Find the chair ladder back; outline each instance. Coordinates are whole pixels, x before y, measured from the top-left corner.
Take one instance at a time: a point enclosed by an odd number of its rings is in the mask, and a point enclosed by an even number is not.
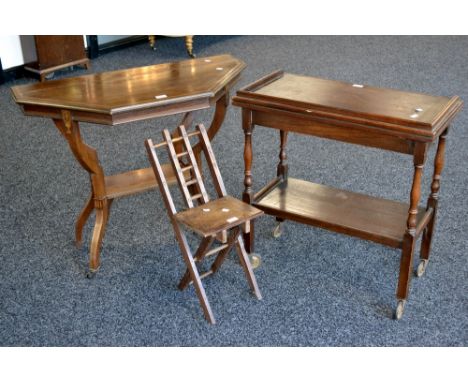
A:
[[[170,192],[162,167],[158,159],[155,147],[151,139],[147,139],[145,142],[146,149],[158,183],[160,189],[163,196],[163,199],[167,209],[169,217],[172,218],[177,212],[172,198]]]
[[[182,168],[174,146],[173,139],[170,133],[167,129],[164,129],[162,133],[164,139],[167,146],[168,154],[176,176],[177,182],[182,193],[184,197],[186,203],[189,208],[193,208],[194,206],[190,193],[186,184],[184,172],[186,171],[186,168]]]
[[[208,202],[209,200],[203,180],[201,176],[200,170],[191,146],[191,144],[185,128],[183,125],[180,125],[178,129],[181,137],[183,138],[183,141],[187,154],[188,152],[189,162],[192,167],[193,177],[194,175],[203,203],[203,204]]]
[[[223,197],[227,195],[226,189],[215,157],[212,148],[205,126],[203,124],[199,124],[195,127],[200,133],[199,140],[205,155],[207,162],[213,181],[215,188],[219,197]]]

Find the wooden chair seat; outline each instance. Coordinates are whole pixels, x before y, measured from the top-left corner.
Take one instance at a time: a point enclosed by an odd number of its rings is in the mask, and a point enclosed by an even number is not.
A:
[[[241,224],[249,221],[263,214],[262,211],[256,208],[230,196],[226,196],[219,199],[214,200],[190,209],[180,212],[175,215],[176,220],[202,236],[205,237],[213,236],[225,230],[228,230]]]

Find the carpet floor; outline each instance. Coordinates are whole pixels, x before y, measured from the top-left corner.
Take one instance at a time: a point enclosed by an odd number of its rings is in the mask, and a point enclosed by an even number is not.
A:
[[[184,271],[183,261],[158,190],[115,201],[101,252],[102,267],[93,280],[84,278],[92,224],[86,225],[83,248],[74,248],[74,222],[89,193],[88,175],[74,160],[67,145],[49,119],[25,117],[11,97],[10,86],[35,81],[25,78],[0,86],[0,346],[468,346],[467,259],[468,116],[464,111],[457,118],[449,135],[440,196],[440,208],[429,268],[422,279],[413,279],[404,317],[399,322],[392,320],[400,252],[383,246],[287,221],[281,239],[272,238],[273,217],[259,218],[255,247],[264,262],[255,272],[264,300],[258,301],[252,296],[234,252],[216,276],[203,281],[218,323],[212,327],[205,321],[193,288],[180,293],[175,286]],[[199,57],[227,53],[244,60],[248,65],[234,90],[276,69],[301,74],[446,96],[458,95],[468,101],[468,37],[304,36],[244,36],[238,37],[196,36],[194,49]],[[290,176],[400,201],[408,201],[413,170],[409,156],[291,134],[288,145]],[[143,143],[149,137],[158,139],[162,128],[175,128],[180,118],[175,116],[106,128],[83,123],[82,130],[85,141],[97,149],[106,174],[149,166]],[[240,197],[243,185],[243,139],[240,110],[232,106],[213,145],[229,194]],[[145,43],[103,55],[92,61],[92,72],[99,72],[185,59],[184,39],[164,38],[154,53]],[[254,132],[253,188],[257,190],[274,176],[278,154],[278,132],[259,127]],[[432,173],[433,147],[424,172],[423,201],[427,197]],[[211,111],[196,112],[196,122],[210,123]],[[57,73],[56,78],[86,74],[82,69]]]

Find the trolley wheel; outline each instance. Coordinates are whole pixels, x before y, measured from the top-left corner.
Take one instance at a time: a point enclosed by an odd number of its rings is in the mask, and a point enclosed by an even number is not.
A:
[[[402,317],[404,312],[405,302],[407,301],[403,300],[399,300],[397,304],[396,308],[394,312],[394,319],[396,320],[400,320]]]
[[[279,238],[281,236],[282,232],[282,223],[280,222],[278,223],[277,224],[275,228],[274,228],[272,233],[274,238]]]
[[[93,279],[96,275],[98,271],[98,269],[94,270],[90,269],[86,272],[86,278],[89,279]]]
[[[420,263],[419,264],[415,273],[415,274],[417,277],[421,277],[424,275],[428,262],[429,261],[425,259],[421,259]]]
[[[248,254],[250,262],[253,269],[254,269],[258,268],[261,264],[262,260],[261,261],[261,256],[255,253]]]

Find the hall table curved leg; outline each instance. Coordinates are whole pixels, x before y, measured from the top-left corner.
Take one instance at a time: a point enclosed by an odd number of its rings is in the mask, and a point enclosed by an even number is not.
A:
[[[228,106],[229,106],[229,91],[226,87],[223,91],[215,103],[215,108],[211,123],[207,131],[208,137],[211,142],[215,136],[218,132],[224,122]],[[201,154],[202,146],[199,142],[192,148],[198,163]]]
[[[75,226],[75,243],[78,249],[82,244],[82,233],[84,226],[90,215],[94,209],[94,200],[92,192],[88,199],[85,205],[79,215]]]
[[[76,242],[79,246],[81,242],[83,226],[94,208],[96,212],[96,218],[89,258],[89,274],[94,274],[98,269],[100,265],[100,248],[108,219],[110,204],[107,197],[106,192],[104,171],[100,164],[96,150],[83,142],[80,131],[78,122],[73,121],[69,111],[62,110],[62,119],[53,120],[56,126],[67,141],[70,148],[78,162],[90,175],[92,192],[76,223],[75,232]]]
[[[83,229],[92,212],[95,211],[95,221],[91,240],[89,256],[89,268],[86,274],[88,278],[93,278],[100,266],[100,252],[108,221],[112,202],[116,198],[134,194],[156,188],[157,184],[151,167],[113,175],[105,176],[104,171],[99,161],[97,151],[85,143],[82,139],[78,122],[73,121],[71,113],[64,109],[61,113],[61,119],[54,119],[54,123],[67,142],[74,156],[83,169],[90,174],[91,192],[77,219],[75,226],[75,241],[77,248],[81,246]],[[208,136],[211,141],[221,127],[224,121],[229,101],[229,94],[226,88],[215,101],[215,109],[210,127],[207,131]],[[168,182],[171,184],[177,182],[169,164],[163,166],[165,170]],[[189,112],[184,114],[182,124],[190,125],[193,120],[193,113]],[[201,146],[197,144],[194,148],[195,157],[198,163],[201,158]]]

